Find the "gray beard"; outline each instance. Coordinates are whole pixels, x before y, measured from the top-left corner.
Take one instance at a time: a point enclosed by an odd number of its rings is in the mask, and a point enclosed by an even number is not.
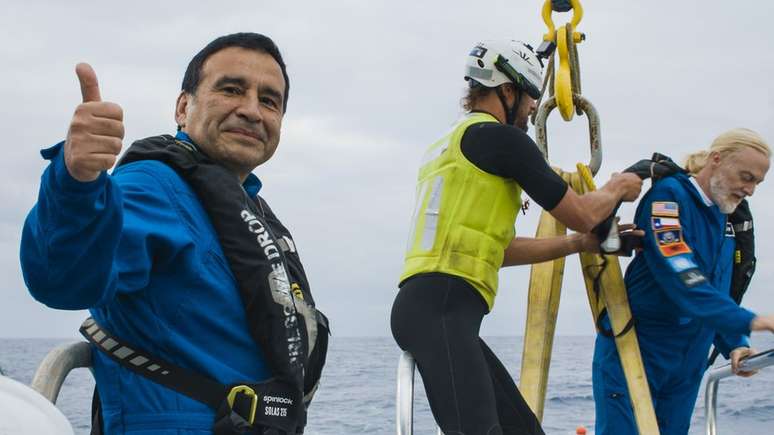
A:
[[[714,175],[709,179],[710,187],[710,193],[713,200],[723,214],[731,214],[737,207],[741,201],[733,201],[729,199],[731,197],[731,193],[725,186],[722,177]]]

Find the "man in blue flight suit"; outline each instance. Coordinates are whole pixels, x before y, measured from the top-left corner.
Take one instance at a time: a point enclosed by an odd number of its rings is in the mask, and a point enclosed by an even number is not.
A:
[[[102,100],[96,74],[87,63],[76,66],[83,99],[74,112],[66,140],[41,153],[50,162],[42,177],[38,201],[25,222],[20,253],[22,268],[29,291],[39,301],[56,309],[89,309],[93,318],[84,323],[85,333],[94,344],[93,365],[99,399],[92,433],[149,435],[223,434],[276,430],[294,434],[306,424],[305,406],[324,357],[315,365],[304,353],[313,347],[303,341],[315,335],[302,328],[319,322],[300,310],[314,304],[294,239],[258,193],[263,184],[252,171],[272,157],[278,146],[290,83],[279,49],[269,37],[254,33],[236,33],[214,39],[189,61],[175,109],[177,135],[160,135],[135,141],[126,151],[114,172],[108,174],[123,146],[124,126],[121,106]],[[315,346],[323,356],[326,346]],[[305,402],[299,400],[304,386]]]
[[[752,354],[747,337],[751,330],[774,330],[774,316],[759,316],[737,305],[729,296],[734,240],[733,228],[727,225],[727,217],[745,197],[752,194],[769,169],[771,150],[759,135],[747,129],[735,129],[720,135],[708,150],[689,156],[687,167],[689,174],[679,173],[656,182],[642,199],[636,212],[635,223],[645,231],[642,248],[626,271],[625,282],[661,435],[686,434],[706,363],[709,349],[713,341],[726,358],[731,358],[734,370],[741,375],[749,375],[738,370],[740,360]],[[621,364],[613,338],[601,333],[597,335],[593,364],[593,386],[596,409],[596,434],[638,434]],[[604,318],[602,325],[609,328],[609,320]]]

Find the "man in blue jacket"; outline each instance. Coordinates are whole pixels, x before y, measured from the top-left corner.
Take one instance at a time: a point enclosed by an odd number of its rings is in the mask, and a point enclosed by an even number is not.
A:
[[[635,224],[644,230],[643,247],[627,269],[625,279],[628,296],[661,434],[686,434],[706,363],[708,352],[713,342],[737,369],[741,359],[752,354],[747,336],[751,330],[774,330],[774,317],[759,316],[737,305],[729,295],[734,245],[734,233],[726,218],[746,196],[751,196],[769,169],[770,149],[760,136],[748,129],[735,129],[720,135],[708,150],[689,157],[687,168],[691,175],[679,173],[656,182],[641,200],[636,212]],[[613,338],[600,333],[597,337],[593,365],[593,380],[596,411],[596,434],[636,434],[637,430],[624,376]],[[609,328],[609,322],[605,318],[602,323]]]
[[[218,38],[201,50],[190,62],[176,106],[177,135],[149,138],[134,143],[112,174],[108,174],[122,148],[124,130],[122,108],[116,104],[102,101],[96,75],[88,64],[76,65],[83,101],[76,109],[65,141],[41,152],[50,163],[42,177],[38,200],[24,224],[20,259],[28,290],[38,301],[57,309],[89,309],[93,319],[84,324],[96,349],[93,362],[105,434],[203,434],[212,432],[218,406],[235,407],[245,397],[253,415],[241,415],[252,425],[257,401],[266,400],[267,419],[285,417],[292,402],[302,403],[291,386],[287,397],[249,394],[254,389],[242,387],[281,377],[293,386],[302,380],[310,323],[298,318],[302,306],[314,306],[293,239],[258,194],[262,184],[251,171],[271,157],[277,148],[290,85],[281,54],[271,38],[253,33],[239,33]],[[185,391],[212,384],[224,400],[176,392],[144,376],[148,373],[176,374],[186,370],[200,376],[186,382]],[[304,427],[305,413],[299,410],[292,423],[292,434]],[[278,310],[254,316],[251,310],[269,310],[276,303]],[[105,334],[127,344],[119,348]],[[231,409],[225,409],[226,420],[231,421]]]

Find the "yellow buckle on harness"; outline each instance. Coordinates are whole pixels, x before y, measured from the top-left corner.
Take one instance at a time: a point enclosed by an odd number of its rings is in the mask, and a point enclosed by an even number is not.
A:
[[[227,397],[227,402],[230,408],[233,410],[234,402],[238,393],[244,394],[251,398],[252,400],[249,418],[247,419],[249,424],[253,425],[257,408],[258,401],[259,397],[258,396],[253,389],[248,386],[244,385],[240,385],[232,388]]]

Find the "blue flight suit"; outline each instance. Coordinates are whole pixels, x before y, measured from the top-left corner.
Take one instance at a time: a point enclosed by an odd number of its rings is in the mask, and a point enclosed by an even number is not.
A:
[[[702,194],[696,183],[683,173],[657,181],[641,200],[635,215],[635,224],[645,231],[642,251],[638,253],[627,269],[625,283],[661,435],[686,434],[706,364],[712,341],[727,358],[731,350],[741,346],[748,346],[749,325],[755,314],[739,306],[729,297],[734,245],[733,230],[727,223],[726,216]],[[593,387],[596,410],[596,434],[638,434],[619,356],[612,338],[598,333],[593,362]],[[609,321],[606,317],[602,323],[609,329]]]
[[[42,176],[38,202],[27,217],[22,235],[21,263],[25,281],[32,295],[50,307],[71,310],[88,308],[92,317],[118,337],[162,359],[227,384],[248,380],[257,382],[272,377],[268,363],[249,333],[245,311],[235,280],[208,216],[192,188],[170,167],[158,161],[145,160],[120,166],[109,175],[104,172],[95,181],[83,183],[76,180],[67,172],[61,143],[41,153],[50,163]],[[93,352],[94,373],[101,400],[105,434],[162,435],[206,435],[212,433],[214,411],[207,406],[125,369],[101,352]],[[251,173],[243,186],[251,196],[256,195],[262,183]]]

